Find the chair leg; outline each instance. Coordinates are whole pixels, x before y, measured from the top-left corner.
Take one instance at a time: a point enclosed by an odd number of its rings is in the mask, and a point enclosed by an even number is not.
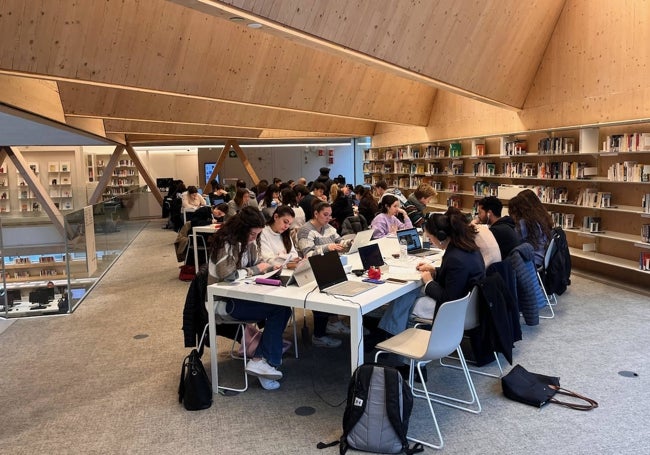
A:
[[[490,373],[476,369],[468,368],[468,370],[472,373],[495,378],[501,378],[503,375],[503,369],[497,352],[495,350],[494,355],[497,366],[500,372],[499,374]],[[440,359],[439,364],[444,367],[462,370],[461,366],[449,364],[444,362],[444,359]],[[446,357],[455,360],[459,360],[457,357],[453,356]],[[465,362],[472,363],[472,361],[467,361]]]
[[[546,307],[550,310],[550,315],[541,315],[538,317],[545,319],[550,319],[554,318],[555,314],[554,313],[553,306],[544,286],[544,284],[540,274],[538,270],[537,272],[537,276],[544,295],[546,299],[547,303]]]
[[[414,381],[414,373],[416,362],[411,358],[410,365],[408,383],[414,397],[421,398],[426,398],[432,418],[439,443],[438,445],[411,437],[407,437],[408,441],[416,442],[435,449],[442,449],[444,444],[442,437],[432,404],[432,400],[426,386],[421,369],[421,365],[425,365],[429,362],[417,362],[417,371],[425,391],[425,395],[416,395],[413,385]],[[381,354],[387,354],[387,351],[378,351],[375,356],[375,362],[377,362],[378,358]]]
[[[431,392],[425,392],[426,388],[422,389],[413,388],[413,395],[422,398],[426,397],[440,404],[468,412],[475,414],[479,414],[482,408],[475,388],[471,377],[470,372],[461,349],[459,345],[456,351],[458,355],[468,388],[470,393],[471,399],[469,400],[463,400],[458,398]],[[421,394],[424,392],[427,396]]]
[[[239,323],[238,326],[238,332],[242,330],[242,336],[241,340],[243,349],[244,375],[244,388],[239,388],[227,387],[219,385],[218,377],[212,379],[217,385],[218,390],[227,390],[235,392],[245,392],[248,388],[248,376],[246,373],[245,368],[248,360],[246,350],[246,342],[245,338],[243,334],[245,323]],[[233,357],[234,341],[233,342],[233,347],[231,347],[231,351],[230,356],[234,359],[242,359],[242,357]],[[217,349],[217,342],[215,338],[211,345],[211,349]]]
[[[291,308],[292,313],[291,317],[293,324],[293,336],[294,348],[295,358],[297,359],[299,358],[297,334],[297,325],[295,312],[295,308]]]

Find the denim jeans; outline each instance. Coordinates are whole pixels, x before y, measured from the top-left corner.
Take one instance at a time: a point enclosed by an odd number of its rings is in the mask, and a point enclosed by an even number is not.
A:
[[[379,328],[393,335],[399,334],[406,329],[416,300],[421,294],[422,287],[418,287],[399,297],[389,304],[378,325]]]
[[[238,299],[230,299],[227,306],[227,311],[234,319],[243,320],[251,320],[255,321],[264,320],[265,324],[261,339],[255,354],[256,357],[262,357],[266,359],[268,363],[276,367],[282,364],[283,333],[286,327],[291,314],[291,309],[287,307],[262,303],[258,302]]]

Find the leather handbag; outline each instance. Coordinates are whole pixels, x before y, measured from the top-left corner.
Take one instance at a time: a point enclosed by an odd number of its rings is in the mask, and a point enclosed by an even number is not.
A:
[[[577,410],[586,411],[597,408],[599,404],[594,400],[561,387],[559,377],[548,376],[530,372],[520,365],[516,365],[509,373],[502,378],[502,387],[504,395],[509,399],[540,408],[548,403],[554,403]],[[556,394],[560,394],[580,400],[584,401],[586,404],[569,401],[562,401],[555,398]]]
[[[184,404],[185,409],[192,411],[206,409],[211,406],[213,397],[211,383],[201,360],[201,354],[197,349],[193,349],[183,362],[178,392],[179,398],[179,402]]]

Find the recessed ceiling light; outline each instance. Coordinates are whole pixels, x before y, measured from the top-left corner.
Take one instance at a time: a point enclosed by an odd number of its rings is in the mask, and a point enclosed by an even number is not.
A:
[[[231,17],[228,19],[234,22],[240,22],[244,20],[242,17],[234,16],[232,17]]]
[[[249,28],[258,29],[262,27],[262,24],[258,23],[249,23],[248,26]]]

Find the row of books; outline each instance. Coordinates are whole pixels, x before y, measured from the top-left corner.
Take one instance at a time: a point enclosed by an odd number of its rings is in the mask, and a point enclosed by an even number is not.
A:
[[[624,161],[626,162],[612,164],[608,170],[607,176],[608,180],[613,181],[642,182],[650,182],[650,164],[640,164],[634,161]]]
[[[521,140],[516,139],[512,140],[503,140],[501,151],[501,155],[509,156],[513,156],[524,155],[527,153],[527,147],[528,145],[526,140]]]
[[[612,196],[611,192],[603,192],[593,188],[587,188],[580,190],[577,198],[575,204],[581,206],[587,207],[606,208],[610,208]]]
[[[603,144],[603,150],[607,152],[625,152],[646,151],[650,151],[650,133],[631,133],[627,134],[622,134],[607,136]]]
[[[551,212],[551,216],[553,220],[555,226],[559,226],[566,230],[567,229],[574,229],[574,223],[575,215],[571,213]]]
[[[650,224],[643,224],[641,227],[641,235],[643,242],[648,243],[650,243]]]
[[[569,154],[575,152],[575,139],[570,137],[558,137],[556,138],[546,138],[538,140],[538,154]]]
[[[476,181],[473,185],[474,196],[479,197],[493,196],[498,197],[498,189],[499,185],[497,183],[493,183],[484,181]]]
[[[641,252],[639,262],[640,266],[640,270],[646,271],[650,271],[650,252]]]
[[[587,216],[583,216],[583,224],[582,229],[587,232],[596,233],[603,232],[601,222],[601,217]]]

